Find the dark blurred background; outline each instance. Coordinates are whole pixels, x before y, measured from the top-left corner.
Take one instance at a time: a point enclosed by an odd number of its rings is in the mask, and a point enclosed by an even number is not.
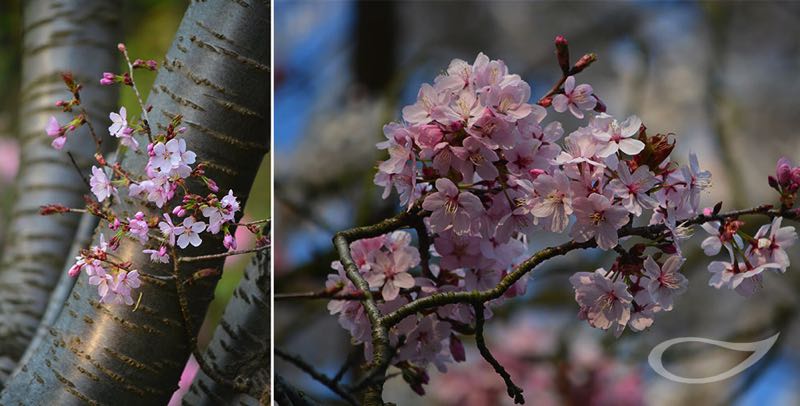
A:
[[[17,97],[19,88],[21,57],[22,13],[24,0],[3,0],[0,4],[0,248],[3,240],[6,217],[14,196],[13,180],[19,168],[19,148],[15,133],[17,120]],[[153,59],[161,62],[171,44],[189,0],[127,0],[119,1],[122,24],[119,28],[132,58]],[[229,258],[200,334],[200,346],[205,346],[220,318],[225,307],[240,279],[244,268],[250,262],[250,254]],[[244,213],[243,221],[268,218],[270,214],[270,159],[265,159],[260,169]],[[129,116],[141,114],[134,93],[126,87],[120,93],[120,105],[126,106]],[[155,73],[136,74],[137,86],[146,100],[155,77]],[[254,240],[251,233],[241,228],[237,234],[240,248],[254,247]],[[118,73],[127,69],[121,57]],[[105,128],[109,124],[96,122],[96,127]]]
[[[766,181],[780,155],[800,161],[797,121],[800,111],[800,4],[791,2],[705,3],[663,2],[346,2],[276,1],[275,8],[275,140],[276,293],[320,290],[334,258],[330,239],[335,231],[357,225],[371,224],[397,211],[395,193],[385,202],[372,182],[377,161],[386,158],[374,145],[382,139],[381,125],[400,118],[400,108],[414,101],[421,82],[430,82],[454,57],[472,62],[479,51],[502,60],[532,86],[534,100],[547,91],[560,75],[551,40],[558,34],[567,36],[573,61],[585,52],[596,52],[600,59],[581,76],[581,82],[590,83],[616,117],[638,114],[651,132],[673,133],[679,144],[674,155],[686,162],[689,152],[697,152],[702,167],[713,172],[713,188],[702,197],[704,208],[723,199],[726,210],[776,201]],[[522,324],[545,325],[552,339],[575,348],[598,348],[608,362],[621,364],[641,379],[625,387],[641,397],[632,404],[800,404],[800,367],[797,313],[798,269],[766,277],[764,289],[750,300],[708,287],[707,259],[699,248],[702,231],[687,243],[689,290],[670,313],[659,314],[653,328],[643,334],[625,334],[618,341],[576,320],[577,308],[567,279],[572,273],[610,265],[612,259],[596,251],[574,254],[537,268],[526,296],[504,304],[489,323],[495,347],[511,342]],[[702,385],[675,384],[653,373],[645,362],[651,347],[671,337],[694,336],[741,342],[759,341],[778,332],[782,334],[767,358],[733,379]],[[350,352],[349,337],[327,310],[325,301],[279,301],[275,308],[275,346],[301,355],[332,376]],[[747,355],[699,345],[689,351],[667,351],[669,369],[680,376],[698,377],[714,375],[735,365]],[[403,404],[451,404],[447,394],[434,388],[454,384],[434,373],[427,397],[417,398],[398,377],[386,384],[386,399]],[[337,401],[328,391],[292,367],[276,359],[276,372],[325,402]],[[532,250],[565,239],[560,235],[531,238]],[[574,131],[576,122],[558,114],[566,129]],[[625,404],[620,393],[608,404]],[[480,364],[481,360],[468,354],[468,363]],[[564,360],[565,354],[552,360],[553,367]],[[797,246],[790,254],[797,265]],[[555,404],[565,402],[556,392]],[[489,374],[484,380],[501,380]]]

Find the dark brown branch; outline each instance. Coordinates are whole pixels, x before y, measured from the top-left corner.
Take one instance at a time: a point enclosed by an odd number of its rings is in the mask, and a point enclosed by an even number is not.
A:
[[[475,337],[477,348],[482,356],[503,379],[507,387],[507,392],[510,397],[514,399],[515,404],[524,404],[525,400],[522,394],[523,390],[513,383],[510,375],[505,369],[493,356],[486,345],[484,337],[484,304],[475,302],[473,306],[475,313],[476,320]]]
[[[352,405],[359,405],[349,392],[343,388],[336,382],[324,374],[318,371],[300,357],[295,355],[289,354],[280,349],[275,348],[274,353],[286,361],[292,364],[313,378],[327,387],[333,392]]]
[[[362,293],[343,294],[337,293],[342,289],[337,289],[335,292],[328,289],[324,289],[319,291],[294,293],[280,293],[273,296],[275,301],[282,300],[305,300],[318,299],[341,300],[364,300],[366,296]]]
[[[370,291],[368,283],[360,273],[358,267],[353,260],[350,251],[350,243],[357,240],[379,236],[388,232],[412,226],[415,219],[418,215],[416,210],[407,212],[402,212],[396,216],[371,226],[358,227],[337,233],[334,237],[333,242],[348,277],[360,291],[364,292],[365,299],[362,303],[372,327],[373,355],[372,370],[382,375],[388,367],[391,358],[389,354],[389,343],[388,330],[381,321],[382,315]],[[383,405],[382,396],[382,383],[377,383],[367,387],[364,397],[364,404],[368,406],[375,405]]]

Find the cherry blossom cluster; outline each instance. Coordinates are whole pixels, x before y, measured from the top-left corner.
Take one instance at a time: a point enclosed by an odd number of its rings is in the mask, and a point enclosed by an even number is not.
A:
[[[705,223],[701,227],[710,235],[701,242],[704,253],[709,256],[717,256],[724,246],[728,254],[729,261],[712,261],[707,268],[712,274],[709,285],[719,289],[724,287],[732,289],[744,296],[752,296],[762,284],[764,271],[770,270],[782,273],[788,269],[790,262],[786,249],[794,244],[798,237],[794,226],[782,226],[783,218],[778,216],[769,224],[762,225],[754,235],[750,236],[741,230],[745,223],[738,219],[727,219],[723,222],[716,221]],[[768,177],[769,184],[780,193],[780,200],[784,209],[790,209],[794,206],[800,183],[800,167],[793,167],[789,159],[784,157],[777,162],[776,175]]]
[[[95,200],[87,200],[86,211],[105,220],[114,236],[106,242],[105,235],[100,234],[100,244],[82,251],[69,271],[70,276],[77,276],[82,270],[89,276],[88,283],[96,285],[102,302],[133,304],[132,290],[140,286],[139,271],[131,268],[130,262],[119,262],[113,252],[119,247],[120,240],[126,238],[142,245],[142,252],[150,256],[151,261],[158,263],[169,263],[178,259],[176,248],[199,247],[203,242],[203,234],[223,234],[223,246],[230,251],[236,250],[236,241],[232,232],[236,214],[240,211],[240,204],[232,190],[222,195],[216,183],[204,174],[204,164],[196,162],[197,154],[187,149],[186,141],[179,136],[187,129],[181,126],[181,116],[176,116],[163,131],[153,134],[146,117],[151,107],[142,106],[142,117],[138,119],[128,116],[125,106],[109,114],[108,134],[134,154],[146,154],[148,161],[143,170],[129,169],[118,163],[109,162],[101,155],[99,147],[103,140],[89,124],[89,130],[98,147],[95,157],[98,165],[92,166],[88,182]],[[51,117],[45,129],[46,133],[53,138],[52,147],[61,150],[68,141],[68,135],[87,123],[88,115],[80,106],[80,86],[68,72],[62,76],[73,97],[68,101],[59,101],[55,104],[67,112],[80,108],[80,113],[62,126],[55,117]],[[120,43],[119,48],[129,65],[129,71],[119,75],[106,72],[100,80],[101,85],[121,84],[132,87],[138,96],[133,75],[133,69],[156,70],[157,63],[151,60],[130,62],[124,45]],[[117,211],[114,204],[124,198],[132,199],[141,210],[131,213],[126,210]],[[186,185],[190,178],[202,182],[209,192],[203,195],[189,193]],[[71,210],[58,205],[43,206],[42,214],[67,212]],[[138,139],[144,137],[149,141],[145,148],[141,148]]]
[[[535,231],[567,234],[575,243],[586,243],[617,254],[612,266],[591,272],[578,272],[570,278],[581,318],[597,329],[611,330],[618,337],[626,328],[640,332],[653,324],[655,314],[672,310],[676,298],[687,289],[688,280],[680,271],[685,261],[680,243],[692,235],[692,225],[701,223],[712,236],[702,244],[707,254],[717,254],[724,245],[731,254],[731,262],[713,261],[711,285],[752,293],[766,268],[783,272],[790,265],[785,250],[797,238],[793,227],[781,227],[780,216],[744,242],[736,235],[742,222],[733,216],[724,222],[688,221],[716,216],[720,207],[700,209],[700,194],[711,185],[711,173],[702,169],[695,153],[684,164],[671,157],[675,144],[666,134],[650,134],[637,115],[622,119],[610,115],[590,84],[579,84],[575,77],[597,58],[590,53],[570,67],[563,37],[556,38],[557,55],[564,75],[559,82],[536,103],[530,103],[531,87],[499,60],[492,60],[481,52],[472,64],[456,58],[431,84],[422,84],[415,103],[402,109],[402,120],[383,126],[386,140],[376,145],[390,156],[379,164],[374,183],[384,188],[383,199],[396,190],[400,205],[424,218],[425,227],[418,236],[423,253],[410,246],[411,234],[402,231],[352,243],[350,250],[383,315],[425,296],[439,293],[486,291],[493,288],[519,264],[528,251],[527,236]],[[432,363],[444,372],[445,362],[464,359],[457,333],[477,321],[472,305],[456,302],[404,319],[389,329],[391,345],[398,348],[392,362],[416,391],[426,380],[425,367]],[[360,301],[333,300],[329,308],[358,342],[370,348],[370,325]],[[800,182],[800,169],[783,159],[770,183],[780,193],[784,209],[792,207]],[[332,265],[340,273],[330,276],[327,288],[358,296],[359,290],[348,281],[340,263]],[[501,297],[485,304],[484,318],[492,317],[490,307],[525,292],[527,276],[521,277]],[[647,226],[660,230],[656,235],[642,235],[648,242],[631,243],[625,230]],[[569,114],[580,121],[574,129],[564,129],[559,114]]]

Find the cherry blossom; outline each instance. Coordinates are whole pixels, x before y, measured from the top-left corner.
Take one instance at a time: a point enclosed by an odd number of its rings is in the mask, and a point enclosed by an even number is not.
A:
[[[540,196],[537,200],[531,211],[533,215],[540,218],[544,218],[549,220],[549,225],[548,229],[553,232],[563,232],[569,224],[569,215],[573,213],[572,202],[572,188],[569,180],[563,172],[556,172],[553,176],[549,175],[540,175],[533,183],[533,187]]]
[[[136,238],[143,244],[147,242],[149,238],[148,235],[149,228],[147,223],[145,220],[144,214],[141,211],[136,213],[134,218],[128,218],[129,229],[129,233],[132,237]]]
[[[604,276],[605,270],[601,268],[592,273],[586,272],[579,272],[570,277],[570,281],[575,291],[575,299],[581,307],[580,316],[585,319],[594,327],[602,329],[616,328],[616,326],[624,326],[629,322],[631,311],[631,304],[633,297],[627,290],[627,285],[620,281],[612,281]]]
[[[412,275],[407,272],[410,268],[418,265],[420,259],[417,252],[413,250],[413,254],[403,250],[399,250],[391,253],[377,252],[374,257],[374,262],[366,278],[371,287],[375,287],[382,288],[382,296],[385,301],[391,301],[395,299],[399,293],[400,289],[409,289],[413,287],[415,283]]]
[[[682,293],[686,290],[688,282],[686,278],[681,274],[678,271],[685,260],[679,256],[671,255],[660,265],[654,261],[652,257],[648,256],[644,263],[644,273],[650,280],[647,286],[647,290],[650,294],[653,300],[666,310],[671,310],[673,301],[673,297]]]
[[[577,221],[570,234],[576,241],[583,242],[595,237],[598,247],[607,250],[617,245],[618,239],[617,230],[629,222],[627,210],[619,206],[613,206],[605,196],[594,193],[587,198],[578,197],[573,200],[573,210]]]
[[[782,217],[776,217],[771,224],[763,225],[753,237],[753,243],[748,248],[750,254],[755,257],[758,264],[772,263],[777,265],[780,272],[785,272],[790,265],[790,261],[786,249],[794,244],[798,237],[793,226],[781,227]]]
[[[201,221],[197,221],[192,217],[186,217],[181,226],[175,228],[174,233],[177,237],[177,245],[181,248],[185,248],[190,244],[195,247],[199,247],[202,242],[199,234],[206,230],[206,223]]]
[[[150,259],[152,262],[165,263],[169,263],[170,259],[169,260],[168,250],[166,246],[160,246],[158,250],[148,249],[143,250],[143,253],[150,255]]]
[[[108,127],[108,130],[111,135],[120,138],[123,134],[126,128],[128,128],[127,113],[126,109],[124,106],[120,108],[119,113],[113,112],[109,113],[109,118],[112,122],[112,125]]]
[[[575,76],[570,76],[565,80],[564,87],[564,94],[558,94],[553,98],[552,103],[554,110],[558,112],[564,112],[568,109],[576,118],[580,119],[584,118],[584,114],[582,110],[589,111],[594,109],[597,103],[597,99],[592,95],[593,91],[591,85],[583,84],[575,86]]]
[[[67,139],[65,132],[55,117],[51,116],[49,119],[45,129],[47,135],[54,138],[51,144],[55,149],[59,150],[63,149]]]
[[[624,207],[631,213],[638,217],[642,214],[642,209],[650,209],[655,208],[659,202],[648,194],[649,190],[657,184],[658,180],[652,173],[647,166],[640,166],[631,174],[630,170],[627,165],[620,165],[618,169],[618,178],[611,180],[608,186],[614,193],[616,197],[620,198]]]
[[[636,116],[631,116],[621,123],[609,115],[602,113],[593,119],[594,136],[601,144],[598,150],[598,155],[602,157],[607,157],[620,151],[631,156],[636,155],[645,148],[644,142],[631,138],[639,133],[641,126],[641,120]]]
[[[456,234],[460,235],[469,233],[473,226],[472,222],[479,218],[484,209],[482,204],[476,196],[469,192],[460,192],[454,183],[446,178],[441,178],[436,181],[437,192],[432,193],[424,200],[422,207],[426,210],[431,211],[430,222],[431,231],[436,232],[443,231],[452,228]]]
[[[91,190],[100,202],[102,202],[116,192],[116,188],[112,186],[111,182],[103,170],[95,166],[92,165],[90,181]]]

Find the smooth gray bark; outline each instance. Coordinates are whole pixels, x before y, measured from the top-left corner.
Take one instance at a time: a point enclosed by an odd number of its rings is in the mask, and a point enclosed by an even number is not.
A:
[[[189,6],[157,77],[148,101],[153,107],[150,117],[153,130],[164,128],[175,115],[180,114],[188,131],[183,134],[189,149],[196,152],[199,160],[207,163],[207,175],[216,180],[222,192],[233,188],[243,207],[257,170],[268,148],[269,101],[268,2],[261,0],[193,1]],[[143,280],[141,303],[136,311],[130,306],[99,304],[96,287],[88,285],[86,274],[81,274],[58,319],[39,349],[8,382],[0,397],[0,405],[138,404],[147,405],[165,404],[177,387],[180,374],[190,352],[189,339],[182,319],[175,282],[152,279]],[[193,330],[189,333],[195,337],[219,277],[208,277],[186,287]],[[152,265],[137,242],[123,240],[116,254],[144,274],[166,277],[172,274],[172,265]],[[223,252],[221,237],[213,238],[206,236],[201,247],[182,250],[181,255],[194,256]],[[223,260],[210,260],[183,264],[179,270],[183,279],[202,269],[223,267]],[[122,159],[129,168],[144,168],[147,156],[128,152]],[[196,182],[189,182],[189,192],[205,194],[207,188]],[[151,207],[150,215],[161,212]],[[128,190],[120,190],[120,195],[125,196]]]
[[[46,204],[57,203],[69,206],[81,206],[87,189],[65,152],[70,150],[84,173],[91,164],[95,146],[85,128],[71,134],[63,152],[50,147],[51,138],[46,135],[44,129],[50,116],[55,115],[63,124],[69,116],[54,105],[57,99],[67,100],[71,97],[60,77],[60,72],[70,70],[84,86],[82,101],[94,122],[102,129],[117,101],[117,89],[98,85],[103,71],[113,71],[117,64],[116,48],[119,19],[114,0],[32,0],[24,3],[21,89],[20,93],[19,126],[21,149],[21,164],[16,186],[16,200],[11,211],[0,268],[0,387],[29,343],[46,308],[50,293],[60,276],[78,224],[78,216],[39,216],[39,206]]]
[[[204,354],[213,369],[230,381],[247,382],[249,386],[249,393],[237,393],[231,388],[217,383],[201,370],[197,374],[192,385],[183,398],[183,404],[195,406],[202,405],[250,405],[257,406],[262,395],[269,385],[270,348],[270,274],[269,270],[270,260],[268,252],[260,252],[246,269],[240,282],[225,310],[222,318]]]

